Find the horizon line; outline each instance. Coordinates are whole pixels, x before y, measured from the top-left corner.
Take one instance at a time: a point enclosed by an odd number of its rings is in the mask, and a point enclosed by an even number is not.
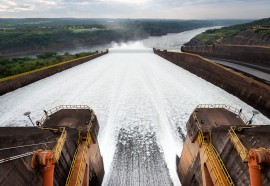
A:
[[[139,19],[143,20],[144,19],[161,20],[252,20],[265,19],[270,18],[270,17],[256,18],[219,18],[211,19],[213,18],[196,19],[198,18],[189,19],[171,18],[111,18],[105,17],[101,18],[95,17],[0,17],[0,19],[116,19],[114,20],[118,19],[133,20]]]

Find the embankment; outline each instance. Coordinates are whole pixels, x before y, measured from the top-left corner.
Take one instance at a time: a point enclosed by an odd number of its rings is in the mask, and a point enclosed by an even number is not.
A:
[[[30,84],[34,82],[60,72],[78,65],[83,63],[101,56],[108,53],[108,49],[107,51],[98,53],[88,56],[76,59],[70,61],[66,61],[61,63],[45,67],[31,71],[24,73],[12,76],[6,78],[0,79],[0,95],[2,95],[9,92],[17,89]]]
[[[264,46],[242,45],[197,45],[195,46],[184,46],[180,49],[184,52],[187,52],[197,54],[202,56],[218,58],[225,59],[236,60],[250,63],[254,64],[258,64],[262,65],[266,64],[270,65],[270,47]]]
[[[247,103],[255,108],[265,115],[270,118],[270,86],[267,85],[229,69],[222,66],[195,54],[183,53],[179,53],[163,51],[158,50],[154,49],[154,53],[160,56],[181,67],[221,88],[230,93],[236,96]]]

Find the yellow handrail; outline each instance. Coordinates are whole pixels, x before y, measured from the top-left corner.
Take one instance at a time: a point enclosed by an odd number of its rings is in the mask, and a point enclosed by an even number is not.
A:
[[[199,131],[200,130],[201,131],[202,130],[201,127],[200,122],[199,124],[197,116],[195,112],[193,112],[192,115],[195,123]]]
[[[236,134],[233,128],[234,127],[231,127],[228,132],[228,135],[235,148],[240,156],[243,162],[247,162],[248,160],[248,151],[247,149],[242,143]]]
[[[234,186],[234,184],[224,164],[213,145],[212,144],[211,140],[208,140],[210,141],[206,143],[204,139],[204,135],[201,129],[201,127],[198,121],[197,117],[196,112],[193,112],[193,118],[199,130],[198,137],[199,144],[201,144],[204,151],[204,153],[206,153],[208,159],[211,167],[211,170],[213,170],[215,176],[220,186],[225,186],[229,184],[230,186]],[[224,183],[224,181],[219,171],[218,170],[217,166],[215,163],[215,159],[218,163],[218,165],[222,171],[222,173],[227,183]],[[210,134],[211,136],[211,131]]]
[[[234,186],[234,184],[231,177],[230,176],[230,175],[225,166],[221,158],[218,153],[214,147],[212,143],[210,143],[210,147],[211,149],[214,153],[215,157],[218,161],[218,162],[222,169],[223,174],[226,176],[226,180],[228,181],[229,185]]]
[[[54,162],[57,163],[58,163],[59,159],[60,158],[63,147],[64,144],[66,139],[67,133],[65,129],[66,128],[62,128],[62,132],[61,135],[57,141],[57,142],[52,151],[53,151],[54,155]]]
[[[202,146],[204,153],[206,153],[207,157],[208,160],[211,167],[211,169],[214,173],[219,185],[222,186],[228,186],[226,185],[234,186],[234,184],[223,162],[211,142],[207,143],[204,141],[204,137],[202,132],[200,130],[198,138],[199,136],[199,142]],[[216,164],[215,165],[215,161],[217,162],[219,167],[221,170],[226,181],[224,184],[224,182]]]
[[[72,175],[74,169],[75,163],[77,159],[78,153],[81,147],[81,144],[79,144],[75,152],[72,162],[69,172],[66,182],[66,186],[69,186],[70,184],[71,175]]]
[[[85,145],[83,146],[82,153],[81,161],[79,162],[79,166],[78,173],[76,179],[75,186],[81,185],[82,178],[84,169],[85,169],[86,163],[86,157],[88,152],[88,148],[90,147],[91,140],[91,136],[89,132],[87,132],[87,136]],[[66,181],[66,186],[68,186],[70,185],[71,177],[74,172],[74,168],[75,164],[76,161],[78,156],[78,152],[80,152],[82,144],[80,143],[77,148],[74,156],[73,159],[71,167],[69,171],[68,177]]]
[[[83,171],[86,165],[86,158],[88,150],[91,140],[91,138],[90,133],[87,133],[86,145],[84,147],[83,152],[82,159],[80,163],[78,172],[76,180],[76,182],[75,186],[76,186],[80,185],[80,183],[82,180]]]
[[[214,173],[215,176],[217,180],[219,185],[224,185],[223,182],[222,178],[218,171],[218,169],[214,162],[213,158],[211,154],[207,144],[205,143],[203,134],[200,130],[199,135],[199,142],[201,143],[204,153],[206,153],[208,159],[211,167],[211,169]]]

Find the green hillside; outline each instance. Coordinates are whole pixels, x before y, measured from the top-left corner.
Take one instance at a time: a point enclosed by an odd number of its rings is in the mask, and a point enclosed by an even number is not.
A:
[[[270,35],[270,28],[268,29],[262,29],[266,26],[270,26],[270,18],[266,18],[264,19],[263,19],[244,24],[240,24],[226,27],[223,27],[219,29],[214,29],[208,30],[196,36],[189,42],[185,45],[210,45],[215,43],[216,42],[230,38],[232,38],[242,32],[247,30],[251,30],[256,34],[265,34]]]

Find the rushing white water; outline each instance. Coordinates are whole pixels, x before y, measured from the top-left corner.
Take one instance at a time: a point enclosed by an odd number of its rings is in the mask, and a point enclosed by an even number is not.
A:
[[[177,50],[179,51],[182,45],[186,43],[195,36],[209,29],[217,29],[223,27],[221,26],[215,26],[211,27],[208,27],[200,28],[192,30],[179,33],[170,33],[166,35],[162,36],[154,36],[140,41],[143,42],[144,46],[152,48],[156,48],[170,50]]]
[[[110,50],[109,54],[44,79],[0,97],[0,126],[31,125],[23,113],[30,110],[33,121],[40,119],[43,111],[62,104],[87,104],[96,112],[100,125],[99,141],[106,172],[103,185],[180,185],[176,171],[175,158],[176,154],[180,156],[183,143],[178,133],[179,127],[185,132],[185,125],[193,109],[199,104],[227,104],[239,108],[243,108],[243,113],[250,119],[253,108],[232,95],[179,67],[161,58],[153,53],[151,49],[147,49],[138,41],[130,46],[122,45]],[[254,123],[269,124],[269,120],[260,114],[255,116]]]
[[[182,45],[186,43],[192,38],[196,35],[201,33],[209,29],[215,29],[223,27],[221,26],[215,26],[211,27],[205,27],[182,32],[178,33],[169,33],[165,35],[161,36],[151,36],[145,39],[140,40],[143,44],[145,46],[149,48],[155,48],[171,50],[177,50],[179,51]],[[58,51],[59,54],[63,54],[63,53],[68,51],[68,52],[73,54],[75,53],[92,51],[99,50],[103,50],[103,51],[107,48],[111,48],[118,44],[114,43],[116,42],[112,42],[112,43],[104,45],[98,45],[86,47],[81,47],[73,49]],[[134,41],[130,41],[132,42],[127,42],[130,43],[134,43]]]

